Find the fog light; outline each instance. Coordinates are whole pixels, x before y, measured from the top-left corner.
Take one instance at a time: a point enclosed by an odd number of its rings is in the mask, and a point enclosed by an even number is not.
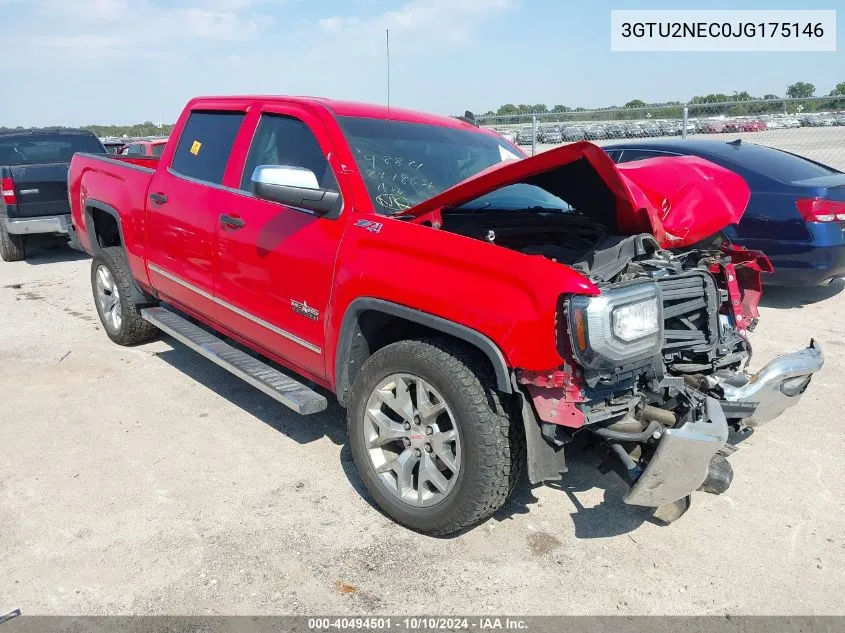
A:
[[[790,397],[795,396],[803,392],[809,383],[811,378],[809,375],[804,375],[791,378],[784,381],[781,385],[781,392],[785,395]]]

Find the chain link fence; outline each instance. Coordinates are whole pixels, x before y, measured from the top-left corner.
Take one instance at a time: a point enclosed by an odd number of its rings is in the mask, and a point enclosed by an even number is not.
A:
[[[703,103],[673,104],[633,108],[586,110],[579,109],[562,112],[552,112],[475,117],[480,125],[493,129],[531,154],[576,141],[587,140],[602,145],[625,141],[641,141],[647,139],[704,137],[731,141],[738,138],[798,154],[845,172],[845,96],[798,99],[774,99]]]

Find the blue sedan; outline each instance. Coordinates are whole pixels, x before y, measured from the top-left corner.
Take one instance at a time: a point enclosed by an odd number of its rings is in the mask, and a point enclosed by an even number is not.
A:
[[[745,179],[751,190],[751,200],[740,223],[726,228],[725,233],[733,242],[751,249],[763,251],[771,260],[775,269],[774,275],[764,275],[764,282],[773,285],[796,286],[822,285],[845,275],[845,173],[800,156],[763,146],[738,140],[729,142],[707,139],[657,140],[610,143],[603,147],[615,162],[620,163],[663,156],[695,155],[734,171]]]

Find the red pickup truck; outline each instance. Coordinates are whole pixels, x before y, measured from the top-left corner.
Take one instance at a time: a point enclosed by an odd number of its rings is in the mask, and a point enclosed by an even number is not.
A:
[[[752,377],[743,371],[751,352],[746,334],[756,325],[761,273],[772,269],[765,256],[733,246],[718,235],[721,228],[740,219],[749,198],[748,188],[738,175],[695,157],[661,158],[616,166],[600,148],[588,142],[573,143],[529,158],[502,137],[467,120],[316,98],[262,97],[209,97],[188,103],[160,159],[76,154],[69,175],[73,227],[82,246],[93,256],[91,280],[96,307],[109,338],[122,345],[140,344],[162,330],[303,415],[324,410],[331,391],[347,410],[350,448],[359,474],[378,505],[395,520],[418,531],[447,535],[487,518],[505,502],[525,464],[532,483],[561,479],[566,470],[563,447],[575,440],[596,450],[631,486],[626,502],[659,508],[668,519],[680,516],[694,491],[723,492],[731,482],[729,435],[773,419],[797,401],[824,360],[818,344],[774,360]]]

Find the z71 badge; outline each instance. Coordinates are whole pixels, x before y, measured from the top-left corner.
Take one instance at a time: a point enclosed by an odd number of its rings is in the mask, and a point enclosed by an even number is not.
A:
[[[379,222],[362,219],[360,219],[355,222],[354,226],[364,228],[369,231],[375,233],[379,233],[383,227],[383,223]]]

